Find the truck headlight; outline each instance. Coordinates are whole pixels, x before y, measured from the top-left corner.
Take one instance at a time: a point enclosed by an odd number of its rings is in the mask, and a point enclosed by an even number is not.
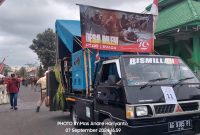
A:
[[[137,106],[136,109],[136,114],[138,117],[147,116],[148,114],[148,110],[147,106]]]
[[[133,119],[134,117],[134,107],[127,104],[126,105],[126,118],[129,119]]]

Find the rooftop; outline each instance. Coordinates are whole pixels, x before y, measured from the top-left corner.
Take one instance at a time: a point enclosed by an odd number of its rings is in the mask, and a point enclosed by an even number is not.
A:
[[[159,0],[159,12],[156,30],[156,34],[158,34],[174,29],[179,28],[183,26],[193,25],[197,25],[200,26],[200,1],[196,0]],[[148,11],[151,7],[151,5],[146,8]]]

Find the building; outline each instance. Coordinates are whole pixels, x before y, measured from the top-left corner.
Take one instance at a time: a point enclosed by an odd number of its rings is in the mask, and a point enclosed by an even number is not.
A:
[[[159,0],[159,13],[155,36],[156,34],[155,49],[156,51],[161,54],[173,55],[174,56],[179,56],[195,71],[199,72],[200,70],[200,0]],[[148,10],[150,9],[150,5],[147,9]]]

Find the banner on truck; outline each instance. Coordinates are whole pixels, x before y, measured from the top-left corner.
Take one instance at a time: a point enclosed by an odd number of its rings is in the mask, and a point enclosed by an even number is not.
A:
[[[119,51],[122,52],[149,52],[147,53],[153,52],[154,48],[153,45],[154,41],[153,26],[153,15],[147,14],[132,13],[120,11],[104,9],[100,8],[82,5],[80,5],[80,10],[81,32],[81,36],[82,40],[83,48],[91,48],[99,50]]]

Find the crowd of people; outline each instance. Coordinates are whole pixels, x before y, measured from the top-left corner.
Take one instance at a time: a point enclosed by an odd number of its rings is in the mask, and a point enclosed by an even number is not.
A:
[[[25,78],[22,78],[21,81],[22,81],[22,85],[26,86],[26,87],[30,85],[33,86],[35,86],[38,79],[37,77],[29,77]]]
[[[22,85],[27,87],[28,86],[35,86],[37,81],[39,78],[37,77],[27,77],[23,78],[23,77],[16,76],[16,77],[20,82]],[[0,78],[0,85],[5,84],[7,84],[10,78],[11,77],[3,77],[5,78]]]
[[[43,102],[47,99],[46,82],[46,78],[47,72],[45,72],[44,76],[40,78],[34,77],[32,77],[22,78],[13,73],[8,77],[0,78],[0,85],[6,85],[6,89],[10,99],[10,109],[16,110],[18,109],[17,104],[18,94],[20,90],[20,85],[22,85],[26,87],[30,86],[35,92],[37,87],[39,84],[41,95],[38,100],[36,112],[39,112],[41,106]]]

